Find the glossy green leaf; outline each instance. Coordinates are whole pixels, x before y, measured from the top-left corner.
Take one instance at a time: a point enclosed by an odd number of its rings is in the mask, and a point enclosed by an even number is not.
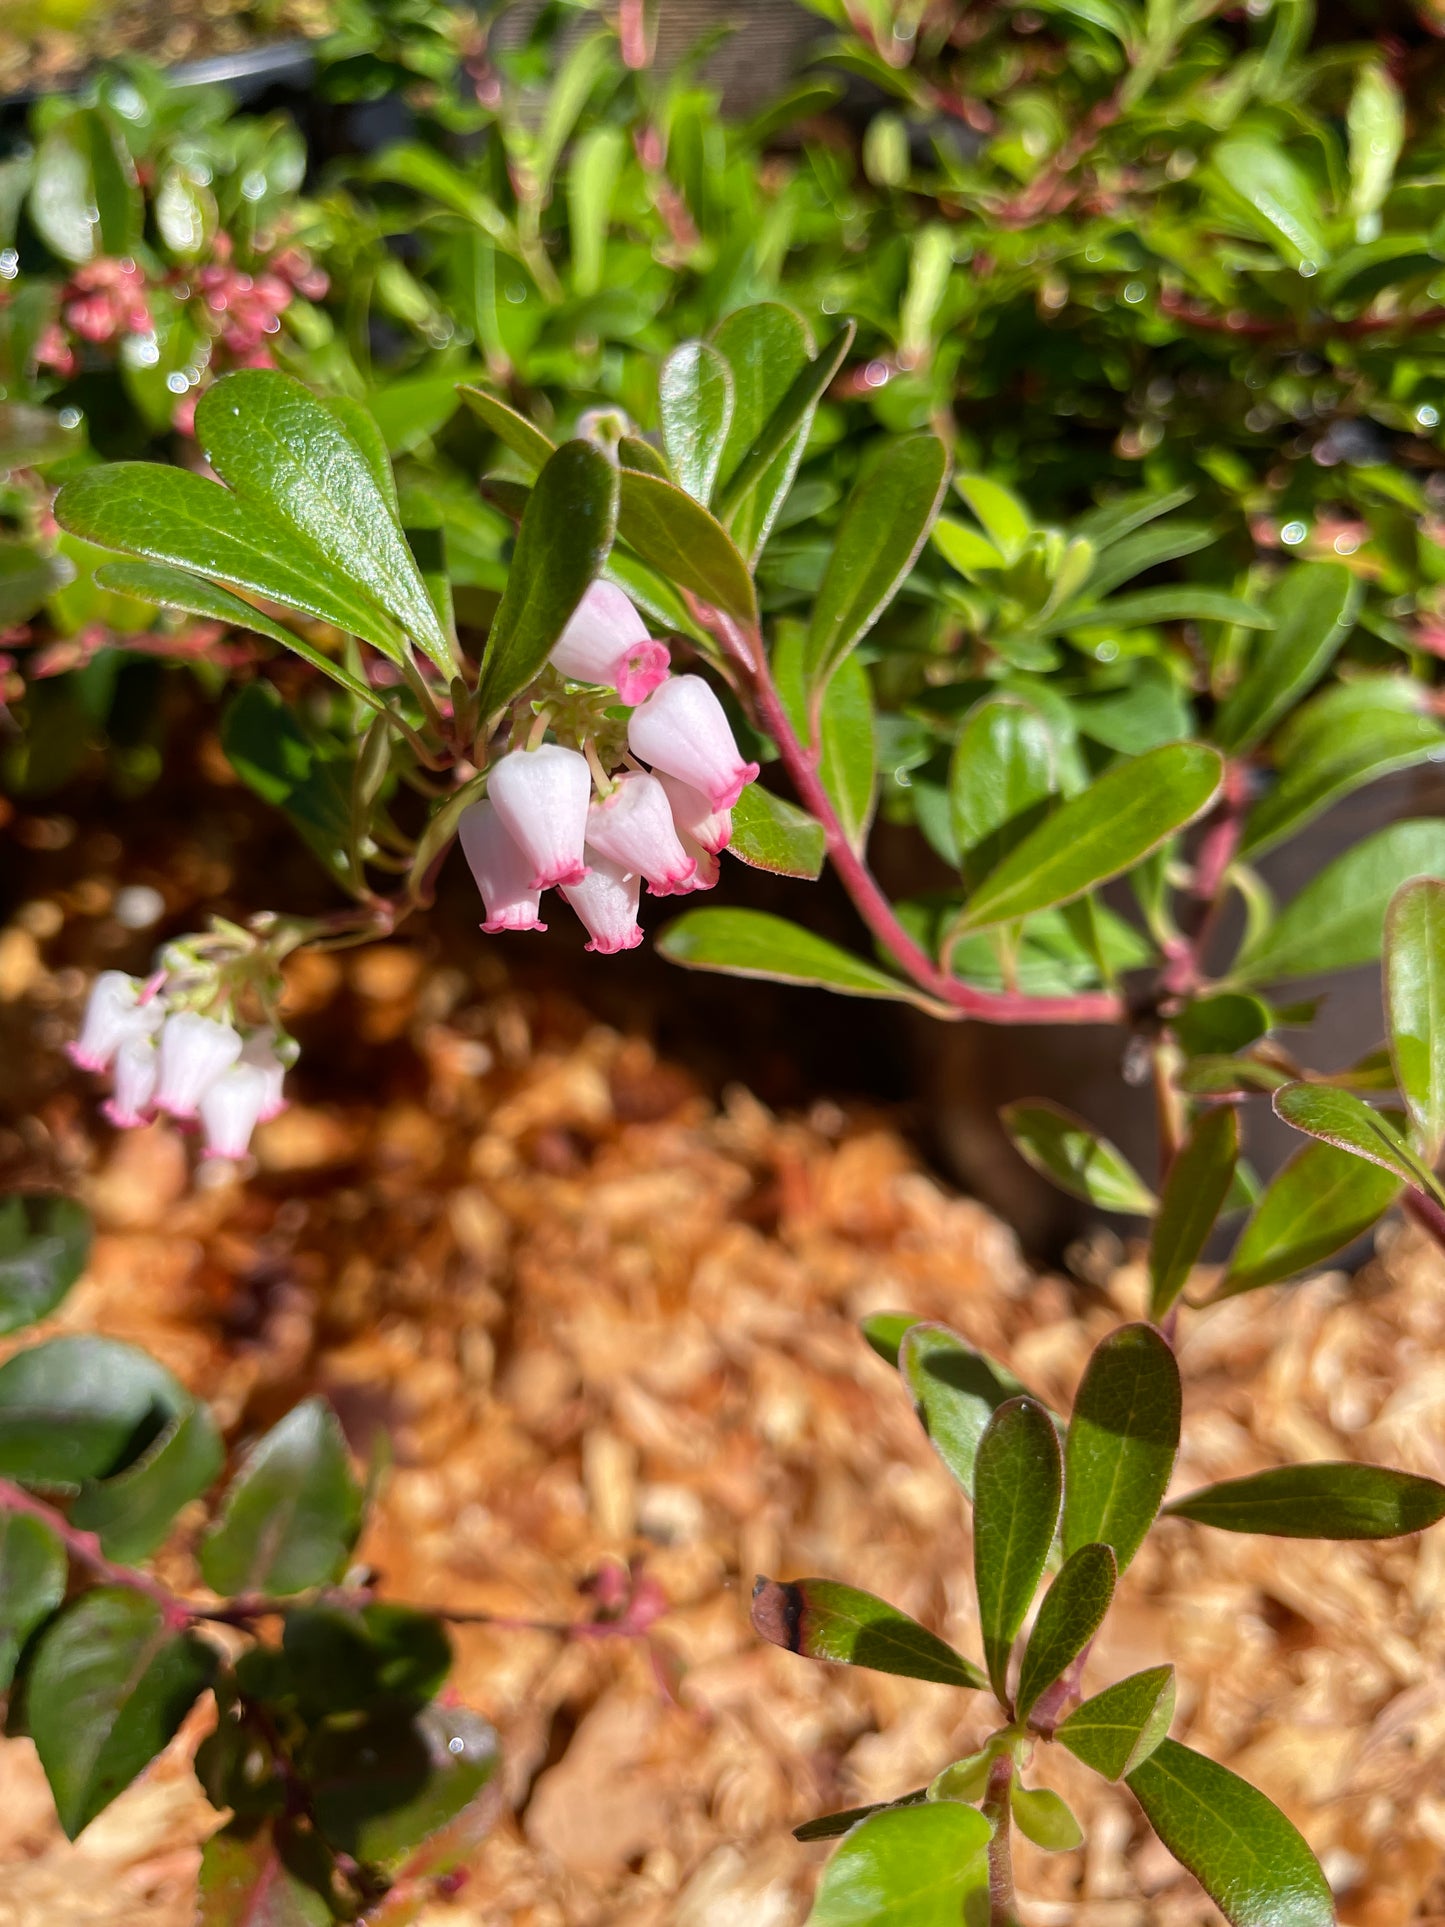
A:
[[[821,874],[825,855],[825,834],[822,825],[809,814],[755,782],[745,787],[733,808],[733,832],[728,852],[746,865],[779,874],[814,880]]]
[[[1150,1216],[1157,1205],[1153,1194],[1115,1146],[1063,1107],[1042,1100],[1014,1102],[1002,1108],[999,1116],[1015,1148],[1035,1169],[1063,1189],[1105,1210]]]
[[[588,128],[576,142],[566,173],[566,191],[572,259],[572,286],[578,295],[594,295],[602,285],[604,261],[614,197],[628,149],[627,135],[621,126],[604,123]]]
[[[305,1853],[293,1830],[285,1821],[253,1817],[234,1821],[209,1836],[203,1845],[198,1884],[196,1927],[332,1927],[336,1916],[311,1880],[316,1871],[313,1854]]]
[[[45,1317],[59,1305],[83,1271],[90,1254],[91,1230],[89,1214],[79,1202],[54,1194],[14,1193],[0,1197],[0,1334],[20,1329]]]
[[[126,257],[140,236],[142,205],[131,158],[99,108],[82,108],[59,119],[49,128],[36,150],[29,203],[30,219],[44,243],[62,260],[78,266],[100,255]]]
[[[1445,1195],[1433,1173],[1411,1150],[1393,1121],[1348,1090],[1295,1082],[1282,1087],[1271,1099],[1276,1114],[1293,1128],[1379,1166],[1425,1196],[1445,1205]]]
[[[1045,1851],[1054,1852],[1072,1851],[1082,1844],[1083,1834],[1076,1817],[1059,1794],[1048,1788],[1025,1789],[1015,1781],[1010,1786],[1010,1808],[1014,1822],[1025,1837]]]
[[[813,357],[813,339],[806,323],[795,311],[778,302],[762,302],[736,310],[721,321],[712,333],[712,343],[728,362],[734,383],[734,409],[717,477],[716,489],[721,493],[741,467],[794,382]],[[753,487],[735,506],[727,523],[738,552],[751,563],[760,552],[793,479],[807,436],[808,424],[802,422]]]
[[[774,1645],[810,1658],[971,1689],[982,1688],[987,1683],[981,1671],[912,1618],[877,1597],[853,1587],[817,1578],[784,1583],[760,1577],[754,1585],[751,1619],[755,1631]]]
[[[1427,1161],[1433,1164],[1445,1139],[1445,883],[1423,878],[1404,884],[1391,900],[1385,924],[1384,978],[1391,1053],[1396,1079]],[[3,1303],[3,1268],[0,1264],[0,1299]]]
[[[1231,1771],[1167,1737],[1144,1761],[1129,1772],[1126,1781],[1164,1845],[1193,1874],[1233,1927],[1333,1927],[1335,1912],[1328,1884],[1301,1834],[1263,1794]]]
[[[553,441],[523,416],[495,397],[472,385],[463,384],[459,390],[461,397],[490,431],[535,474],[542,469],[554,451]]]
[[[704,505],[710,501],[731,422],[734,404],[732,373],[724,356],[711,343],[697,340],[682,343],[666,359],[659,374],[658,394],[663,442],[671,469],[679,485]]]
[[[1007,854],[966,902],[960,924],[962,929],[975,929],[1010,921],[1075,898],[1135,864],[1206,809],[1219,787],[1223,765],[1217,752],[1201,744],[1177,742],[1115,765],[1079,795],[1070,798]]]
[[[1282,146],[1261,134],[1239,133],[1216,144],[1211,158],[1212,170],[1233,200],[1264,236],[1274,242],[1296,266],[1309,264],[1314,270],[1329,262],[1330,254],[1318,198],[1308,178]]]
[[[913,988],[799,926],[767,913],[741,909],[709,908],[687,912],[662,929],[655,946],[670,961],[693,968],[826,988],[841,994],[915,1002]]]
[[[60,1604],[66,1592],[68,1564],[66,1553],[57,1535],[42,1520],[6,1510],[0,1505],[0,1694],[8,1693],[22,1651],[33,1632]]]
[[[987,537],[953,517],[940,515],[935,519],[930,536],[931,544],[955,570],[971,578],[979,571],[1002,569],[1005,565],[1003,556]]]
[[[1297,1153],[1272,1180],[1243,1229],[1215,1297],[1227,1297],[1285,1279],[1322,1261],[1367,1231],[1392,1204],[1400,1187],[1394,1174],[1325,1143],[1316,1142]]]
[[[669,582],[694,593],[747,625],[756,622],[756,602],[749,568],[728,534],[703,506],[671,482],[625,469],[620,476],[621,485],[618,530],[623,539]]]
[[[977,1907],[987,1907],[989,1822],[973,1807],[948,1801],[887,1808],[865,1819],[849,1833],[824,1870],[805,1927],[959,1927]]]
[[[1350,177],[1350,202],[1359,232],[1385,203],[1406,132],[1405,105],[1399,88],[1383,63],[1371,60],[1360,68],[1350,100],[1347,117]]]
[[[345,1727],[320,1727],[300,1759],[322,1831],[330,1844],[365,1864],[394,1872],[408,1854],[447,1825],[495,1784],[501,1761],[495,1731],[481,1716],[464,1708],[433,1705],[414,1715],[380,1713]]]
[[[1186,1286],[1192,1268],[1198,1261],[1230,1191],[1239,1155],[1238,1117],[1234,1106],[1225,1105],[1200,1111],[1189,1136],[1170,1163],[1152,1233],[1149,1254],[1150,1295],[1149,1314],[1156,1322],[1164,1318]]]
[[[807,645],[807,678],[811,688],[821,687],[877,621],[905,581],[923,547],[947,485],[950,458],[939,437],[926,433],[890,440],[862,472],[846,504],[826,570],[813,605]]]
[[[303,716],[269,683],[257,681],[244,685],[223,713],[219,738],[226,757],[241,778],[262,800],[285,813],[322,865],[344,886],[350,884],[351,798],[352,759],[341,742],[309,731]]]
[[[1318,1462],[1279,1467],[1212,1485],[1171,1502],[1166,1513],[1229,1532],[1309,1539],[1364,1540],[1391,1538],[1425,1530],[1445,1515],[1445,1486],[1432,1479],[1395,1470],[1348,1462]]]
[[[1093,1542],[1113,1548],[1119,1572],[1126,1569],[1154,1520],[1168,1484],[1179,1443],[1182,1397],[1179,1372],[1171,1347],[1152,1326],[1138,1323],[1122,1326],[1096,1346],[1079,1387],[1065,1442],[1065,1489],[1062,1530],[1065,1555]]]
[[[1244,1095],[1271,1092],[1292,1080],[1288,1073],[1247,1056],[1204,1055],[1192,1060],[1181,1069],[1176,1080],[1179,1089],[1191,1095],[1208,1096]]]
[[[775,460],[795,449],[800,459],[818,404],[843,364],[856,332],[856,324],[850,320],[799,371],[767,419],[747,453],[720,491],[716,511],[725,524],[730,521],[734,510],[762,480]],[[755,561],[765,534],[753,549]]]
[[[177,1415],[193,1403],[179,1382],[147,1353],[114,1340],[91,1336],[67,1336],[51,1339],[12,1356],[0,1368],[0,1476],[45,1484],[72,1485],[89,1478],[107,1478],[134,1461]]]
[[[1105,1544],[1085,1544],[1069,1555],[1044,1597],[1021,1660],[1014,1715],[1019,1722],[1026,1722],[1043,1695],[1084,1652],[1098,1631],[1112,1601],[1118,1571],[1112,1549]]]
[[[1003,1403],[990,1419],[979,1442],[974,1475],[974,1571],[986,1668],[997,1698],[1007,1705],[1009,1658],[1041,1577],[1057,1530],[1062,1489],[1062,1463],[1056,1431],[1048,1413],[1035,1401],[1023,1396]]]
[[[1057,755],[1053,737],[1041,714],[1014,697],[1000,696],[987,699],[969,713],[958,736],[951,761],[949,787],[951,818],[966,883],[974,889],[1041,820],[1058,785]]]
[[[875,1814],[903,1807],[921,1805],[929,1798],[929,1789],[921,1788],[891,1801],[874,1803],[821,1816],[794,1829],[793,1837],[801,1842],[837,1839],[849,1832],[861,1821]]]
[[[623,435],[617,444],[617,456],[624,469],[629,469],[665,480],[672,480],[665,456],[646,441],[637,436]]]
[[[594,444],[577,438],[559,447],[540,472],[522,518],[502,600],[494,616],[482,663],[479,697],[482,714],[494,715],[537,675],[589,585],[597,578],[610,550],[617,529],[620,475],[614,463]]]
[[[1356,621],[1362,593],[1358,578],[1342,563],[1313,562],[1295,565],[1278,581],[1266,604],[1275,624],[1271,632],[1255,646],[1245,673],[1219,712],[1215,727],[1216,740],[1229,752],[1240,754],[1264,738],[1293,703],[1297,702],[1322,676]]]
[[[214,1648],[167,1625],[159,1604],[132,1590],[97,1587],[78,1600],[42,1635],[30,1673],[27,1700],[31,1731],[67,1838],[74,1839],[141,1771],[172,1738],[196,1699],[211,1683],[219,1658]]]
[[[1192,1000],[1170,1019],[1170,1028],[1175,1040],[1187,1056],[1225,1054],[1241,1051],[1271,1030],[1273,1020],[1269,1009],[1259,998],[1247,993],[1219,991]]]
[[[342,1573],[361,1524],[361,1500],[337,1421],[323,1401],[312,1397],[296,1407],[253,1447],[227,1492],[220,1517],[201,1546],[199,1561],[205,1582],[224,1597],[254,1591],[283,1595],[334,1582]]]
[[[1057,1727],[1054,1737],[1078,1758],[1108,1780],[1119,1780],[1143,1763],[1166,1736],[1174,1714],[1176,1693],[1174,1666],[1165,1664],[1131,1675],[1086,1700]]]
[[[955,477],[954,488],[977,518],[992,544],[1007,565],[1018,561],[1032,532],[1031,520],[1019,500],[1001,484],[985,476],[965,473]]]
[[[1249,630],[1265,630],[1273,625],[1269,613],[1238,597],[1202,586],[1191,585],[1142,590],[1085,607],[1070,602],[1042,619],[1035,627],[1038,635],[1106,627],[1114,631],[1173,621],[1214,621],[1232,623]]]
[[[933,1446],[967,1497],[973,1498],[978,1445],[991,1418],[1003,1404],[1026,1393],[1026,1388],[1007,1368],[972,1347],[944,1325],[914,1321],[899,1335],[898,1368],[913,1398],[918,1417]]]
[[[135,1461],[109,1479],[86,1481],[70,1512],[73,1525],[96,1533],[108,1558],[133,1565],[150,1556],[167,1539],[180,1508],[207,1492],[222,1472],[225,1450],[207,1407],[195,1403],[171,1419]]]
[[[858,656],[847,657],[828,683],[816,708],[810,699],[806,676],[806,637],[799,624],[782,625],[772,651],[772,669],[778,692],[800,741],[817,745],[817,770],[851,847],[861,850],[866,842],[876,799],[876,727],[869,676]]]

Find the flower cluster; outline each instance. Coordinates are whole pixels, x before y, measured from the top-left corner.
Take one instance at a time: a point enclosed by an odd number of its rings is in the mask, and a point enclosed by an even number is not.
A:
[[[551,664],[566,680],[613,692],[630,710],[623,738],[614,726],[582,731],[578,748],[544,742],[512,749],[489,767],[487,799],[471,805],[460,821],[460,840],[486,907],[485,932],[546,929],[539,917],[541,893],[556,886],[590,933],[587,948],[605,955],[632,948],[643,939],[637,915],[643,881],[654,896],[711,888],[718,879],[718,856],[732,839],[732,809],[759,766],[742,758],[718,696],[701,676],[671,674],[666,646],[649,638],[640,614],[622,591],[603,581],[592,585],[552,651]]]
[[[145,1126],[161,1113],[203,1130],[206,1156],[237,1159],[246,1155],[255,1126],[286,1108],[283,1088],[287,1043],[272,1026],[241,1029],[231,1022],[190,1006],[184,994],[168,996],[166,970],[145,982],[118,971],[102,972],[93,985],[79,1036],[69,1049],[73,1061],[88,1071],[111,1074],[112,1094],[103,1109],[111,1123],[123,1129]]]

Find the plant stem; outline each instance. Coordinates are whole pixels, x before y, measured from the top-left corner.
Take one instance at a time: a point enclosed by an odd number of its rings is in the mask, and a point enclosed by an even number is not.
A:
[[[1402,1195],[1401,1202],[1405,1214],[1424,1230],[1441,1249],[1445,1251],[1445,1212],[1437,1202],[1411,1187],[1407,1186]]]
[[[0,1509],[36,1519],[55,1534],[71,1557],[91,1571],[105,1583],[138,1592],[158,1605],[167,1626],[176,1631],[185,1628],[199,1615],[187,1604],[150,1576],[107,1559],[97,1535],[73,1526],[59,1510],[40,1500],[12,1481],[0,1478]]]
[[[994,1828],[988,1849],[989,1903],[989,1927],[1021,1927],[1016,1903],[1011,1852],[1011,1820],[1009,1796],[1014,1770],[1012,1751],[1005,1751],[995,1757],[990,1767],[985,1796],[980,1809]]]

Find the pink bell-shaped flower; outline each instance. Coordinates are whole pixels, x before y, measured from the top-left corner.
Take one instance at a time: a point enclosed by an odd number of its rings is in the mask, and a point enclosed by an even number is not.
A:
[[[250,1033],[244,1040],[239,1065],[259,1069],[265,1080],[262,1109],[259,1114],[259,1121],[269,1121],[287,1108],[287,1100],[284,1094],[284,1081],[286,1065],[276,1051],[274,1034],[259,1029]]]
[[[180,1119],[195,1117],[204,1092],[237,1062],[242,1050],[242,1038],[232,1025],[192,1012],[181,1012],[168,1018],[160,1035],[159,1076],[154,1100],[157,1107]]]
[[[589,855],[600,854],[628,872],[641,873],[655,896],[684,893],[691,888],[697,865],[678,839],[667,794],[658,779],[646,774],[623,775],[610,795],[592,803],[588,817],[587,844]]]
[[[254,1129],[266,1113],[270,1082],[266,1069],[257,1064],[239,1061],[211,1081],[200,1095],[199,1110],[205,1137],[204,1156],[237,1159],[247,1154]]]
[[[530,867],[528,887],[539,892],[551,886],[579,884],[586,874],[584,847],[592,781],[586,758],[579,752],[555,745],[544,745],[534,750],[513,751],[492,765],[487,790],[503,828],[518,845]]]
[[[114,1094],[102,1107],[103,1113],[114,1126],[121,1129],[134,1128],[149,1123],[159,1074],[159,1052],[153,1036],[133,1032],[123,1040],[114,1057]]]
[[[160,1029],[166,1014],[164,1003],[157,996],[143,1000],[145,986],[138,980],[118,970],[101,972],[92,986],[78,1038],[69,1047],[69,1055],[79,1067],[99,1073],[107,1069],[122,1043],[131,1036],[148,1037]]]
[[[710,855],[716,855],[729,846],[733,831],[731,808],[714,808],[707,795],[691,785],[665,773],[659,773],[658,780],[666,792],[678,832],[685,840],[689,838]]]
[[[547,929],[538,917],[540,891],[531,884],[532,863],[503,826],[494,803],[482,799],[465,810],[458,825],[461,846],[486,908],[486,919],[480,926],[485,933]]]
[[[668,678],[634,711],[629,721],[628,740],[633,754],[658,771],[677,778],[704,793],[714,811],[730,809],[747,783],[758,777],[759,765],[742,760],[720,701],[708,683],[701,676],[683,675]]]
[[[638,946],[644,937],[637,920],[641,886],[641,875],[628,873],[609,859],[599,855],[583,881],[563,888],[563,894],[590,934],[586,949],[601,954],[612,954]]]
[[[720,865],[718,856],[706,849],[685,832],[680,832],[680,840],[687,854],[695,859],[696,869],[692,878],[684,888],[686,892],[714,889],[719,879]]]
[[[576,681],[615,687],[623,704],[637,704],[668,677],[670,657],[665,645],[648,637],[642,617],[627,595],[613,584],[599,579],[590,585],[551,652],[550,661],[565,676]]]

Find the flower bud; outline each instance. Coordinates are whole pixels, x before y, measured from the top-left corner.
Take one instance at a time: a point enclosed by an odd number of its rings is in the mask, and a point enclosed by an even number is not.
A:
[[[258,1065],[242,1061],[225,1070],[204,1089],[199,1100],[199,1110],[205,1137],[205,1156],[238,1159],[247,1155],[253,1130],[266,1113],[269,1081],[267,1071]]]
[[[530,867],[528,888],[539,892],[547,887],[580,883],[586,874],[584,851],[588,807],[592,789],[591,774],[584,755],[560,746],[545,745],[537,749],[511,752],[492,766],[487,788],[501,825],[520,848]]]
[[[643,619],[624,591],[600,578],[590,585],[551,652],[550,661],[566,678],[615,688],[624,704],[637,704],[667,678],[670,658],[666,645],[648,638]]]
[[[641,876],[628,873],[607,858],[599,855],[583,880],[577,884],[563,887],[563,894],[590,934],[586,950],[602,954],[611,954],[636,947],[644,937],[637,920],[641,886]]]
[[[148,1037],[161,1028],[166,1014],[164,1003],[156,996],[142,1001],[144,986],[139,980],[119,971],[105,971],[96,978],[91,991],[78,1038],[68,1047],[72,1061],[82,1068],[97,1072],[107,1069],[121,1044],[131,1036]]]
[[[728,847],[734,832],[731,809],[715,809],[707,796],[701,791],[675,777],[660,772],[657,779],[667,794],[674,822],[680,835],[696,843],[707,853],[715,856]]]
[[[628,740],[633,754],[656,769],[702,791],[714,810],[730,809],[747,783],[758,777],[759,765],[742,759],[719,699],[705,679],[692,675],[671,676],[634,711],[629,721]]]
[[[133,1032],[123,1040],[115,1056],[113,1096],[102,1106],[104,1116],[117,1128],[126,1129],[144,1125],[150,1120],[159,1071],[159,1053],[153,1036]]]
[[[178,1119],[195,1117],[203,1093],[239,1059],[243,1039],[232,1026],[193,1012],[182,1012],[168,1018],[160,1035],[160,1065],[155,1104]]]
[[[538,919],[539,891],[531,885],[532,864],[503,826],[494,804],[484,800],[467,807],[458,825],[462,849],[484,902],[486,917],[480,928],[489,935],[504,931],[545,930],[546,925]]]
[[[679,842],[666,792],[656,778],[643,774],[624,775],[609,796],[593,802],[589,811],[587,838],[588,855],[599,854],[628,872],[641,873],[655,896],[684,893],[691,888],[697,865]]]

